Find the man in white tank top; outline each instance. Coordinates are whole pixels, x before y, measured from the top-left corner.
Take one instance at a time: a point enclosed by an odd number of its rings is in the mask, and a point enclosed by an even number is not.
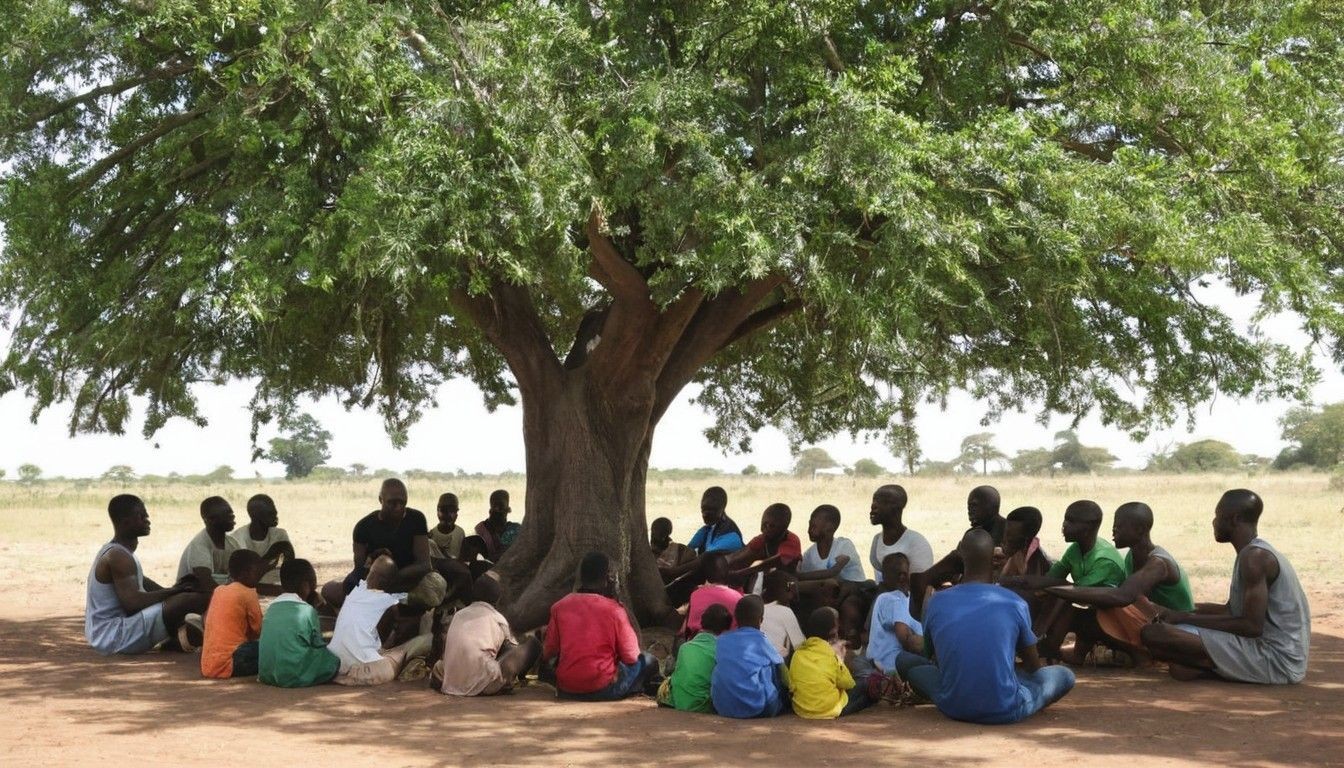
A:
[[[210,591],[200,591],[193,576],[183,579],[171,588],[164,588],[144,577],[140,563],[135,553],[139,538],[150,533],[149,517],[143,502],[136,496],[125,494],[114,497],[107,508],[114,528],[114,539],[99,549],[88,576],[86,607],[86,638],[95,651],[106,655],[143,653],[175,636],[188,613],[204,613],[209,603]]]
[[[1155,658],[1169,662],[1171,676],[1182,680],[1208,676],[1253,683],[1288,684],[1301,682],[1306,676],[1310,639],[1310,615],[1306,597],[1293,567],[1285,557],[1257,535],[1257,525],[1264,503],[1253,491],[1238,489],[1225,492],[1216,507],[1213,528],[1216,541],[1232,544],[1237,552],[1229,596],[1226,604],[1197,603],[1193,612],[1160,611],[1155,623],[1144,628],[1140,636]]]

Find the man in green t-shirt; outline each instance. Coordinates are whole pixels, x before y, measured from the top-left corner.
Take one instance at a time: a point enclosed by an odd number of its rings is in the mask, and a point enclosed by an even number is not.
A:
[[[1150,541],[1154,514],[1149,506],[1141,502],[1129,502],[1116,509],[1113,524],[1113,538],[1116,547],[1130,549],[1124,560],[1125,580],[1117,587],[1056,586],[1047,588],[1046,592],[1074,603],[1080,603],[1096,609],[1096,618],[1103,637],[1080,634],[1071,655],[1065,658],[1070,663],[1081,663],[1097,640],[1130,653],[1137,660],[1147,655],[1140,636],[1141,629],[1150,622],[1159,607],[1177,611],[1193,611],[1193,596],[1187,576],[1175,559],[1164,549]]]
[[[713,713],[710,695],[711,679],[716,662],[717,637],[731,626],[732,619],[726,607],[716,603],[707,607],[701,619],[702,630],[694,638],[680,646],[677,653],[675,670],[661,685],[657,695],[659,705],[692,712]]]
[[[1039,590],[1062,586],[1091,587],[1117,587],[1124,581],[1126,576],[1124,561],[1113,544],[1098,537],[1103,515],[1100,505],[1090,500],[1078,500],[1067,506],[1062,527],[1063,539],[1071,545],[1045,575],[1016,577],[1000,580],[1003,586]],[[1052,659],[1061,658],[1060,646],[1068,632],[1073,631],[1079,637],[1099,635],[1094,609],[1078,609],[1067,600],[1049,595],[1043,602],[1036,623],[1036,632],[1040,638],[1038,649],[1041,656]]]
[[[271,603],[264,616],[259,643],[259,679],[261,683],[288,688],[306,687],[331,681],[340,669],[340,659],[327,648],[320,629],[317,611],[310,601],[319,600],[315,570],[308,560],[293,559],[284,561],[280,569],[281,587],[285,591]]]

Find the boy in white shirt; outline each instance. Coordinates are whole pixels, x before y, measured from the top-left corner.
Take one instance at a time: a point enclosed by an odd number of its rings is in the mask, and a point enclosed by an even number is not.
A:
[[[764,597],[766,601],[761,629],[781,656],[787,661],[794,650],[806,641],[792,607],[796,594],[796,580],[793,575],[783,569],[777,569],[765,575]]]
[[[860,624],[868,607],[862,587],[867,580],[860,555],[852,541],[844,537],[835,536],[841,521],[840,511],[834,505],[824,504],[814,510],[809,520],[808,535],[813,544],[804,552],[797,575],[802,593],[806,595],[805,603],[810,607],[836,607],[840,617],[840,636],[857,647]]]
[[[391,612],[395,620],[397,604],[406,598],[406,593],[387,593],[381,588],[395,579],[397,570],[396,562],[387,555],[381,555],[369,566],[366,580],[359,583],[342,604],[328,649],[341,660],[340,670],[333,682],[345,685],[362,686],[383,684],[395,680],[409,659],[426,656],[433,638],[429,633],[421,634],[394,648],[385,649],[378,630],[385,615]]]

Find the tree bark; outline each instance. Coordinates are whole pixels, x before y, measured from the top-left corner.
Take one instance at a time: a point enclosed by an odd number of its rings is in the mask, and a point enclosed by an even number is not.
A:
[[[505,591],[504,612],[516,629],[525,630],[546,624],[551,604],[574,588],[578,564],[586,553],[597,550],[609,556],[621,598],[641,624],[662,622],[669,609],[654,557],[648,545],[644,487],[653,429],[651,393],[630,393],[616,401],[581,370],[568,373],[552,397],[540,403],[523,398],[527,488],[523,524],[517,540],[495,567]]]

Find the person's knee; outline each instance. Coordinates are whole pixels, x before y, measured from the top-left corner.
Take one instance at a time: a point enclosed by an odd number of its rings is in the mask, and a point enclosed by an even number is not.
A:
[[[1166,634],[1167,626],[1160,624],[1148,624],[1141,628],[1139,635],[1142,643],[1146,646],[1162,646],[1166,644],[1168,635]]]

